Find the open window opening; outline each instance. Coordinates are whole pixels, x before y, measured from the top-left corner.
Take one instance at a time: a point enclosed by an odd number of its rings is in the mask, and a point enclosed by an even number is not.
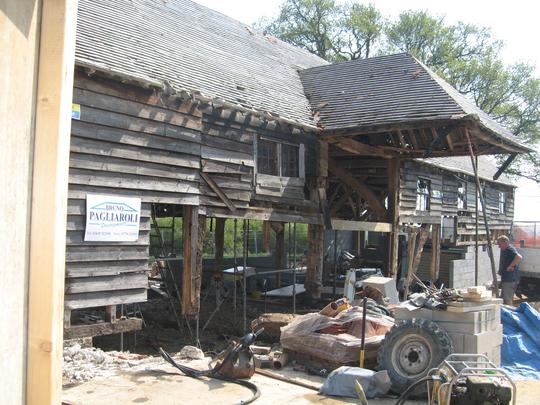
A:
[[[466,199],[467,191],[467,184],[466,182],[462,182],[458,184],[457,201],[457,206],[458,210],[463,210],[467,209],[467,203]]]
[[[498,203],[499,209],[499,213],[501,214],[505,214],[506,212],[507,204],[507,200],[506,193],[500,191],[499,194],[499,205]]]
[[[419,178],[417,181],[417,191],[416,210],[426,212],[430,210],[430,203],[431,185],[431,181],[429,180]]]

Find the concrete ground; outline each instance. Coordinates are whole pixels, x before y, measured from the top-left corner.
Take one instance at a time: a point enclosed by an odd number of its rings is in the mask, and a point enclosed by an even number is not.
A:
[[[251,397],[251,392],[243,387],[213,379],[197,380],[181,375],[168,365],[161,365],[154,369],[123,371],[111,377],[99,377],[81,384],[64,388],[63,399],[67,404],[80,405],[141,404],[152,405],[171,405],[212,404],[221,405],[238,404]],[[320,395],[316,391],[256,374],[251,380],[259,387],[262,396],[254,403],[258,405],[273,405],[291,403],[296,405],[309,404],[331,405],[336,404],[359,403],[353,399],[325,397]],[[517,404],[522,405],[537,404],[540,393],[540,381],[518,381],[518,391]],[[322,378],[295,372],[289,367],[279,374],[316,384],[322,384]],[[369,400],[369,405],[393,405],[396,400],[391,398]],[[411,401],[406,404],[419,405],[425,403],[421,401]]]

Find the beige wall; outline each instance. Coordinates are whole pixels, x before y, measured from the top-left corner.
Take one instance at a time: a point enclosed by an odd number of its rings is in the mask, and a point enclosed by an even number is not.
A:
[[[73,78],[76,8],[77,0],[0,0],[0,247],[1,260],[0,275],[0,404],[59,405],[61,390],[62,342],[66,209],[69,151],[71,102]]]
[[[0,401],[5,404],[16,404],[24,402],[25,390],[25,380],[28,265],[29,261],[29,239],[33,143],[33,130],[36,80],[38,9],[38,0],[0,0],[0,86],[1,90],[0,103],[0,187],[2,197],[0,199],[0,257],[2,261],[0,268],[0,297],[2,304],[0,311]]]

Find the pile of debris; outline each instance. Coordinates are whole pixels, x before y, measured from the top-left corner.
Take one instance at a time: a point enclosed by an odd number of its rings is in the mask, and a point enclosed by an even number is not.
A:
[[[127,352],[111,351],[105,352],[99,348],[87,347],[82,347],[78,344],[75,345],[64,348],[63,357],[63,375],[64,383],[79,383],[90,380],[96,377],[107,377],[117,374],[122,371],[129,370],[134,371],[144,369],[150,369],[165,362],[158,356],[149,356]],[[191,346],[185,346],[181,351],[175,354],[174,358],[185,360],[202,360],[202,366],[207,366],[209,362],[209,358],[205,358],[204,353],[198,348]]]

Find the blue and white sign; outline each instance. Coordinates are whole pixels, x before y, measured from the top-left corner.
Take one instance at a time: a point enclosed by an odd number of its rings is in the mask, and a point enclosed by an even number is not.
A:
[[[86,202],[86,227],[84,241],[111,241],[115,242],[134,241],[138,239],[140,221],[141,203],[141,199],[117,196],[97,195],[88,194]]]

